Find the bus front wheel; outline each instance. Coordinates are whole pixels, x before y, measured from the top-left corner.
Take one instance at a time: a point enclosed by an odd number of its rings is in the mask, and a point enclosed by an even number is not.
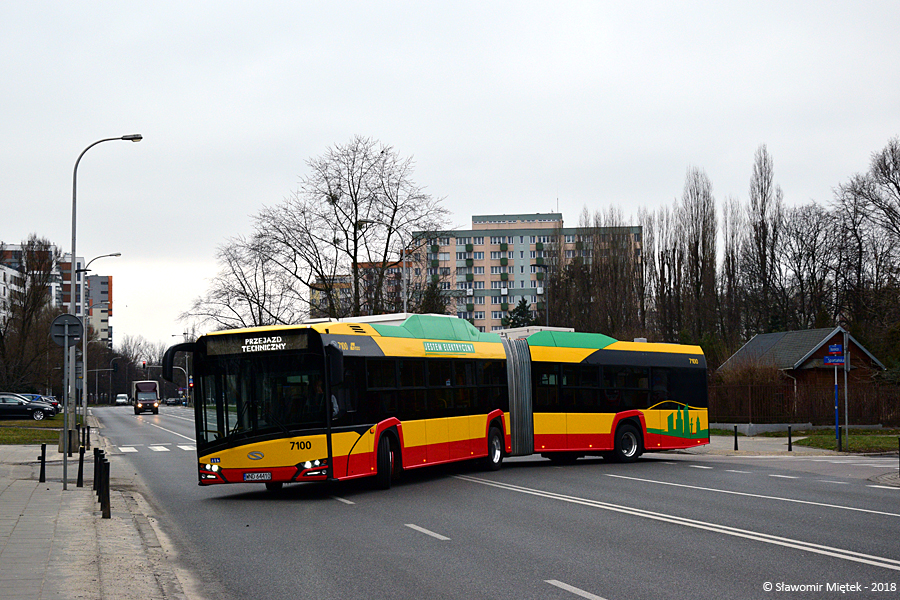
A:
[[[615,448],[610,457],[616,462],[635,462],[641,453],[641,438],[639,433],[635,427],[626,423],[619,426],[616,431],[615,438]]]

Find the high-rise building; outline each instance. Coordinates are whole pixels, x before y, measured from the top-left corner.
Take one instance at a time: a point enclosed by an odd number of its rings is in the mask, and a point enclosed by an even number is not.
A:
[[[586,238],[596,236],[603,240],[604,228],[565,228],[561,212],[505,215],[473,215],[471,229],[447,232],[428,241],[427,274],[435,281],[450,274],[457,316],[471,320],[480,331],[495,331],[503,328],[501,321],[524,298],[531,308],[532,316],[543,316],[546,305],[544,282],[547,270],[562,261],[577,259],[589,264],[593,259],[594,243],[584,243]],[[641,244],[641,227],[626,227],[627,233],[638,257]]]

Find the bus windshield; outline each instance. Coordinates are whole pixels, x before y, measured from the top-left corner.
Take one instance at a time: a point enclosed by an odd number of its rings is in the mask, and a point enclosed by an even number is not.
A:
[[[286,433],[293,430],[323,428],[326,424],[322,355],[301,351],[272,355],[230,355],[208,356],[196,365],[199,388],[196,398],[202,403],[197,424],[199,446],[230,440],[277,432]]]

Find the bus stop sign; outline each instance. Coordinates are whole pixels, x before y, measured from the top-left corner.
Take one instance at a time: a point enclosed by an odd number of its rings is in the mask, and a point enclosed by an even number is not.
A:
[[[70,347],[75,345],[77,340],[83,335],[83,326],[81,320],[74,315],[68,314],[64,314],[55,318],[51,325],[51,337],[58,346],[65,347]]]

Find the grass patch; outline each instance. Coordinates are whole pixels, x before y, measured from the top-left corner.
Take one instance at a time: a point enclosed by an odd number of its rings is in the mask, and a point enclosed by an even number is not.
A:
[[[709,436],[734,436],[734,430],[718,429],[709,429]],[[740,437],[744,436],[744,434],[740,432],[736,433]]]
[[[62,429],[64,425],[64,421],[61,415],[53,418],[46,418],[40,421],[35,421],[31,419],[13,420],[4,420],[0,421],[0,431],[6,428],[24,428],[47,429]]]
[[[858,432],[853,430],[849,437],[842,437],[842,450],[847,452],[864,453],[878,453],[898,451],[898,435],[873,435],[868,433]],[[793,444],[801,446],[837,451],[837,443],[834,432],[832,431],[827,434],[821,434],[817,432],[801,440],[794,441]]]
[[[5,445],[25,445],[40,444],[44,443],[56,445],[59,443],[60,435],[59,430],[43,428],[36,428],[14,427],[4,426],[0,428],[0,444]]]

